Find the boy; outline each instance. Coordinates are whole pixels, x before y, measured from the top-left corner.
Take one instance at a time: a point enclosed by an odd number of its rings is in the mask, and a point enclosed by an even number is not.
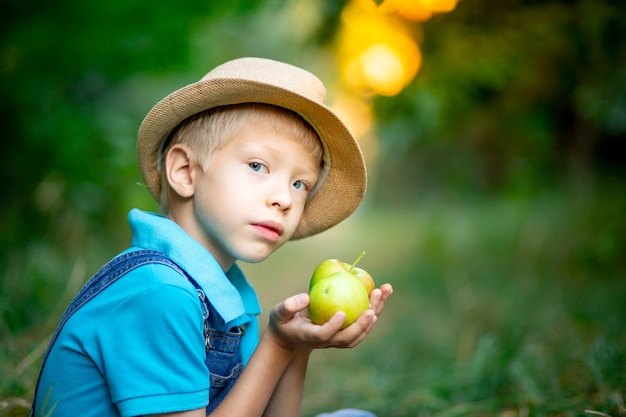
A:
[[[357,142],[334,113],[324,105],[325,86],[312,74],[287,64],[259,58],[242,58],[222,64],[198,82],[179,89],[159,102],[147,115],[137,135],[140,171],[150,192],[160,202],[164,217],[133,209],[128,216],[133,234],[132,246],[109,263],[84,286],[66,312],[50,345],[37,386],[33,408],[35,416],[129,416],[152,415],[185,416],[299,416],[308,356],[313,349],[354,347],[367,336],[393,289],[388,283],[371,292],[371,307],[344,331],[339,329],[346,315],[340,312],[322,326],[312,324],[306,315],[308,294],[297,294],[273,307],[269,324],[258,340],[259,305],[254,291],[236,265],[236,261],[261,262],[288,240],[306,237],[328,229],[348,216],[361,201],[366,185],[365,167]]]

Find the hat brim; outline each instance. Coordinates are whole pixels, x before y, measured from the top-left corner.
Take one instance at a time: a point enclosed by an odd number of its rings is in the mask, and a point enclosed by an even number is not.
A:
[[[296,112],[314,128],[322,141],[325,148],[325,162],[330,164],[327,175],[322,185],[307,203],[299,224],[291,239],[299,239],[319,233],[337,224],[351,214],[361,202],[366,190],[366,170],[363,156],[356,140],[341,120],[326,106],[297,93],[277,86],[253,80],[220,78],[215,78],[192,83],[170,94],[154,106],[144,120],[139,130],[137,147],[139,164],[143,179],[153,197],[159,202],[161,190],[161,177],[158,167],[159,149],[164,138],[180,123],[187,118],[202,111],[219,106],[248,103],[263,103],[279,106]]]

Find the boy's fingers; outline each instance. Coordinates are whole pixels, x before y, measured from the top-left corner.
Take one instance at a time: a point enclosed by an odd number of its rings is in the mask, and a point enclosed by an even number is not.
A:
[[[391,285],[391,284],[386,283],[381,286],[381,290],[383,294],[383,299],[386,300],[393,292],[393,288]]]
[[[393,292],[393,289],[391,285],[386,283],[381,286],[380,289],[375,289],[370,296],[370,301],[371,307],[375,312],[378,316],[382,311],[384,307],[386,302],[389,298]]]
[[[321,326],[319,335],[321,340],[325,342],[325,347],[350,347],[354,346],[364,339],[376,320],[376,316],[372,310],[367,310],[358,318],[356,322],[343,329],[339,329],[345,320],[345,313],[339,312],[332,316],[328,322]]]
[[[376,321],[377,317],[370,308],[363,313],[359,317],[356,322],[344,329],[336,335],[340,337],[338,338],[335,346],[340,347],[353,347],[359,344],[367,335]]]
[[[337,332],[343,324],[346,318],[346,314],[342,311],[339,311],[332,316],[328,321],[322,325],[322,333],[323,337],[329,337]]]
[[[284,322],[288,321],[298,312],[302,310],[307,307],[309,302],[309,298],[306,293],[302,293],[293,296],[286,299],[274,307],[275,316],[280,322]]]

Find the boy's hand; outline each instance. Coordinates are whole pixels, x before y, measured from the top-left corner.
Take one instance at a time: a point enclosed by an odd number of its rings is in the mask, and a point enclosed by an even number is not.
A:
[[[379,289],[375,289],[371,292],[370,297],[370,308],[374,310],[377,317],[381,313],[387,301],[393,292],[393,287],[387,283],[382,285]]]
[[[337,313],[326,323],[322,325],[313,324],[308,317],[307,308],[309,301],[308,295],[304,293],[293,296],[276,305],[270,313],[270,321],[268,329],[276,343],[287,349],[317,349],[333,347],[340,348],[352,348],[359,344],[369,333],[393,291],[391,285],[385,284],[378,289],[373,290],[370,296],[370,308],[361,314],[356,322],[342,330],[340,328],[345,318],[345,314],[341,312]]]

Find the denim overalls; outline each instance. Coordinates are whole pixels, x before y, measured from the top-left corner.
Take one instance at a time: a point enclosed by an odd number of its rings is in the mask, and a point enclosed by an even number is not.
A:
[[[188,279],[196,288],[203,311],[206,358],[205,363],[210,372],[210,383],[209,404],[206,409],[206,415],[210,414],[229,392],[241,372],[243,366],[239,345],[242,335],[242,330],[237,328],[227,332],[216,330],[212,324],[212,318],[217,314],[210,314],[211,306],[199,285],[186,272],[163,253],[155,250],[133,250],[115,258],[103,266],[85,285],[70,304],[64,314],[52,338],[42,363],[42,370],[51,349],[64,325],[73,314],[90,300],[127,273],[143,265],[155,263],[169,266]],[[34,417],[35,401],[33,401],[30,417]],[[39,381],[38,377],[35,393],[36,398]]]

